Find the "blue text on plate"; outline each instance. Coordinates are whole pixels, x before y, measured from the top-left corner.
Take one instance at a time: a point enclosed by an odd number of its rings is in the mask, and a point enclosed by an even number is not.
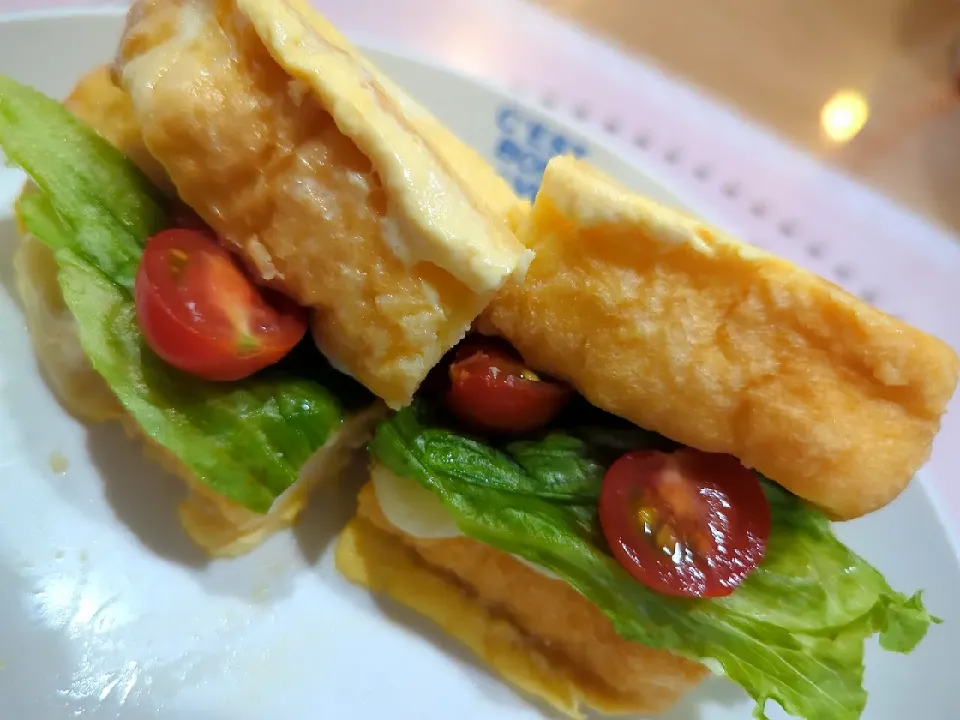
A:
[[[511,184],[518,195],[533,200],[540,185],[545,168],[549,159],[557,155],[571,154],[577,157],[583,157],[589,155],[589,149],[584,143],[563,133],[539,116],[512,104],[503,104],[496,111],[497,138],[494,150],[494,155],[498,172]]]

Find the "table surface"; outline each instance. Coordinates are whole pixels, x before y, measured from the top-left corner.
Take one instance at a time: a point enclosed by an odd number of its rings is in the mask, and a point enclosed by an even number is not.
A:
[[[762,0],[532,0],[538,4],[627,49],[737,107],[741,111],[772,128],[788,140],[953,231],[960,231],[960,84],[952,70],[960,37],[960,3],[956,0]],[[832,141],[821,126],[823,108],[837,92],[857,92],[866,102],[870,113],[862,130],[847,142]]]

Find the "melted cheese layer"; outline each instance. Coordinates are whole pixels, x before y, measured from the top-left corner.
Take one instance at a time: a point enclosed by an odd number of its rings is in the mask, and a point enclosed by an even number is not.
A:
[[[514,271],[525,269],[531,257],[505,227],[502,219],[470,187],[471,179],[454,166],[420,125],[431,116],[359,55],[334,27],[301,0],[237,0],[237,7],[250,21],[276,61],[292,76],[309,87],[333,117],[340,132],[349,137],[377,168],[396,218],[396,232],[392,233],[392,249],[409,268],[424,261],[441,267],[477,293],[495,292]]]

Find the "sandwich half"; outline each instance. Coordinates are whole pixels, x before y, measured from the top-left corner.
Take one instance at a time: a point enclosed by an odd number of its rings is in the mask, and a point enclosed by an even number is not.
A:
[[[36,217],[30,215],[41,194],[32,182],[25,190],[19,204],[20,243],[14,258],[15,278],[30,336],[44,374],[63,406],[77,418],[90,423],[118,420],[130,436],[142,442],[149,457],[184,481],[189,491],[178,507],[180,521],[190,537],[209,554],[219,556],[239,555],[251,549],[272,533],[292,523],[306,504],[310,488],[338,476],[355,452],[368,440],[375,421],[383,417],[383,409],[369,394],[356,390],[346,378],[332,394],[322,385],[303,387],[301,398],[309,397],[317,404],[301,418],[314,425],[300,468],[283,468],[279,461],[263,473],[286,474],[291,484],[265,512],[251,507],[250,499],[217,490],[212,481],[200,479],[194,465],[180,456],[191,437],[184,431],[166,433],[168,445],[158,441],[127,411],[113,388],[120,383],[120,377],[98,373],[81,343],[82,322],[94,319],[85,313],[103,312],[103,306],[79,309],[79,317],[65,300],[56,250],[28,230],[28,222],[48,239],[53,235],[42,227],[45,215],[52,223],[57,217],[43,209]],[[164,172],[144,147],[126,95],[113,84],[108,67],[101,67],[83,76],[64,103],[68,110],[134,162],[159,188],[170,188]],[[217,424],[225,450],[243,464],[242,452],[230,436],[237,431],[226,418]],[[251,413],[250,424],[265,420],[270,411],[265,405]],[[276,388],[291,399],[299,396],[284,381]],[[316,445],[309,463],[306,451]],[[187,380],[184,391],[193,385]]]
[[[212,555],[238,555],[297,518],[314,483],[337,476],[353,451],[364,444],[385,405],[403,406],[438,359],[465,334],[474,318],[513,273],[523,273],[532,254],[514,237],[509,223],[524,208],[490,167],[365,62],[324,20],[304,6],[284,3],[140,2],[133,4],[115,65],[84,76],[64,106],[8,78],[0,77],[0,149],[31,178],[16,208],[23,236],[16,273],[33,343],[51,384],[67,408],[86,421],[119,419],[131,435],[143,439],[151,456],[186,481],[190,491],[179,514],[188,534]]]
[[[466,333],[471,324],[511,275],[523,271],[531,256],[512,234],[508,220],[521,203],[492,168],[439,125],[431,116],[357,53],[335,29],[303,0],[141,0],[132,7],[115,65],[118,80],[127,92],[147,149],[164,166],[179,194],[245,264],[253,277],[310,309],[313,338],[334,366],[359,380],[392,407],[405,406],[428,372]]]
[[[807,720],[859,718],[868,698],[862,686],[864,643],[876,634],[885,650],[910,652],[934,621],[919,600],[891,589],[879,573],[832,534],[829,520],[855,518],[891,502],[925,461],[958,377],[958,356],[941,341],[879,312],[820,278],[683,215],[634,195],[577,159],[551,160],[529,216],[520,223],[518,237],[537,254],[522,282],[508,283],[476,324],[480,331],[450,356],[414,404],[380,424],[371,443],[371,481],[361,492],[357,514],[338,544],[337,565],[346,576],[422,612],[477,653],[508,681],[575,718],[586,708],[617,714],[660,714],[712,671],[740,685],[756,701],[758,718],[770,701]]]

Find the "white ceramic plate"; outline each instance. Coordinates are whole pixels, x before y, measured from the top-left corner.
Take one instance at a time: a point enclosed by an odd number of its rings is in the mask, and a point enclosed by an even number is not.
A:
[[[15,239],[9,204],[23,179],[18,172],[0,169],[0,488],[4,508],[0,514],[0,718],[14,720],[80,717],[102,719],[251,720],[265,718],[535,718],[547,712],[497,680],[470,655],[414,614],[347,583],[333,570],[332,542],[351,512],[356,483],[348,482],[319,491],[297,530],[276,537],[249,556],[230,562],[208,562],[181,533],[174,512],[182,488],[147,461],[115,425],[89,428],[75,422],[59,406],[38,372],[12,282],[11,260]],[[880,568],[898,590],[926,589],[929,608],[946,620],[907,658],[869,648],[866,683],[871,695],[865,718],[947,720],[960,712],[960,683],[955,682],[951,650],[960,647],[960,573],[955,553],[920,483],[915,483],[893,507],[837,529],[841,537]],[[675,202],[657,183],[617,160],[599,144],[581,137],[558,121],[477,83],[416,61],[370,51],[374,60],[468,142],[489,155],[522,191],[533,191],[549,154],[573,150],[639,190],[667,202]],[[64,96],[81,72],[111,57],[122,19],[114,13],[55,14],[0,23],[0,70],[58,97]],[[687,698],[670,719],[729,720],[749,717],[751,704],[737,687],[715,678]],[[67,459],[67,472],[57,475],[50,463],[58,455]]]

